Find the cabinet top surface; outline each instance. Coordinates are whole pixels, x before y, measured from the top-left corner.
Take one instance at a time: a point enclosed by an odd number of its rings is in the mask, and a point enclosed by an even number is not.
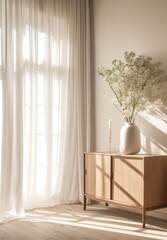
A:
[[[126,155],[124,154],[118,153],[112,152],[114,153],[110,152],[84,152],[84,154],[99,155],[104,155],[116,157],[116,156],[121,157],[119,156],[126,157],[140,158],[151,157],[167,157],[167,155],[163,154],[165,155],[151,154],[139,154],[141,153],[137,154]]]

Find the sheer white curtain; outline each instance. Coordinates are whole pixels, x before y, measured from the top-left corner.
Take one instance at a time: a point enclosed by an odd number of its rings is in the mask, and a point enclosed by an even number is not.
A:
[[[0,179],[1,184],[0,195],[0,221],[4,222],[11,219],[24,216],[24,209],[29,209],[38,206],[49,206],[58,203],[69,203],[82,201],[83,189],[83,183],[82,162],[83,152],[90,149],[90,83],[89,6],[89,0],[0,0],[1,9],[0,22],[1,43],[0,80],[2,87],[3,99],[2,116],[3,120],[2,129],[1,166]]]
[[[1,11],[0,15],[1,37],[1,54],[0,79],[2,86],[2,104],[1,115],[3,120],[2,135],[1,157],[0,194],[0,222],[7,221],[14,218],[24,216],[22,196],[22,186],[23,182],[22,179],[23,173],[22,169],[23,163],[23,123],[22,119],[23,113],[23,98],[22,63],[22,28],[21,24],[22,18],[21,9],[13,6],[13,4],[9,4],[5,1],[0,1],[0,7]]]

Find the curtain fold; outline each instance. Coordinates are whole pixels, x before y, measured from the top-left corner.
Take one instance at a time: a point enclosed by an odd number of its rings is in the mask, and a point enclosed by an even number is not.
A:
[[[12,3],[8,1],[1,1],[1,54],[1,67],[2,101],[2,115],[3,121],[2,136],[1,159],[1,175],[0,182],[1,186],[0,203],[0,222],[5,222],[11,219],[24,216],[22,196],[22,191],[23,161],[23,122],[22,118],[23,114],[23,93],[22,70],[22,28],[21,24],[22,20],[22,13],[21,8],[17,8],[17,4],[21,5],[21,1],[12,1]]]
[[[69,34],[69,70],[68,77],[70,80],[67,85],[68,88],[67,93],[67,101],[66,105],[67,109],[67,113],[66,130],[65,145],[64,149],[65,149],[63,160],[61,163],[62,167],[62,171],[60,173],[59,179],[61,179],[60,184],[58,184],[59,189],[58,194],[58,200],[61,202],[67,202],[65,201],[73,202],[82,201],[83,195],[83,160],[82,162],[83,155],[83,151],[90,150],[90,78],[90,33],[89,10],[89,6],[88,1],[72,1],[68,7],[69,17],[69,22],[72,23]],[[71,160],[67,166],[67,160],[68,156],[71,156]],[[76,146],[73,148],[70,146]],[[76,191],[77,188],[80,191]]]
[[[0,185],[0,222],[24,216],[24,209],[29,209],[41,206],[49,206],[60,203],[72,203],[81,202],[83,197],[83,170],[82,165],[83,151],[90,151],[90,86],[90,47],[89,0],[0,0],[1,9],[0,24],[1,41],[0,80],[2,87],[2,135]]]

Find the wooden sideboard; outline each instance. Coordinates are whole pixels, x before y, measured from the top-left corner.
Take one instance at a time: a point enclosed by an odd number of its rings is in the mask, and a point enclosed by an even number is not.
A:
[[[119,204],[123,206],[140,209],[142,213],[142,227],[145,228],[146,216],[146,211],[148,211],[160,208],[167,207],[167,155],[126,155],[107,153],[94,153],[90,152],[88,153],[84,153],[84,202],[83,209],[86,210],[86,205],[87,199],[92,199],[105,202],[106,204],[110,203],[114,203]]]

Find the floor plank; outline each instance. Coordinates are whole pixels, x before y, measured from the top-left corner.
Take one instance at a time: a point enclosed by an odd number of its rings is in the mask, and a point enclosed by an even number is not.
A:
[[[87,210],[83,212],[83,208],[81,204],[77,204],[75,205],[60,205],[50,208],[40,208],[29,211],[26,212],[26,218],[9,222],[0,226],[0,240],[96,240],[127,240],[137,240],[152,239],[167,240],[167,220],[156,218],[158,217],[147,216],[146,230],[141,228],[141,214],[123,209],[119,209],[111,206],[107,207],[102,205],[95,204],[87,206]]]

